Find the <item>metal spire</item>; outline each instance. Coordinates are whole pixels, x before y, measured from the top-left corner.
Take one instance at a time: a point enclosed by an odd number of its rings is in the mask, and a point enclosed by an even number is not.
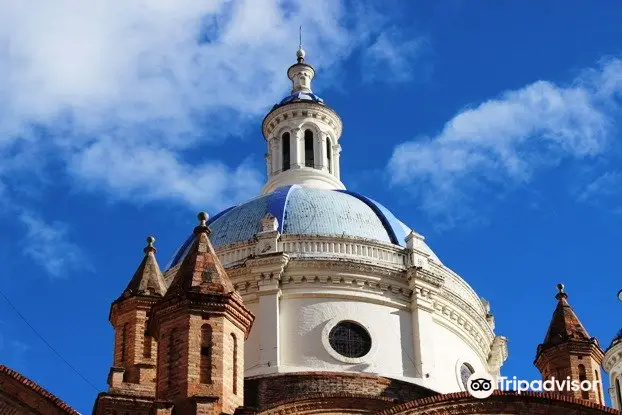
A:
[[[304,63],[305,52],[302,47],[302,27],[300,24],[299,29],[299,48],[296,55],[297,55],[297,62],[300,63]]]

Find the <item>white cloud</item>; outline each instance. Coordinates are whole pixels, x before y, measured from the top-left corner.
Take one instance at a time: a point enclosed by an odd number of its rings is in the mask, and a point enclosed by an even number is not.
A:
[[[363,71],[364,79],[369,82],[403,82],[411,80],[414,73],[414,61],[419,58],[425,45],[425,40],[422,38],[415,38],[407,40],[402,39],[401,32],[394,27],[379,34],[374,43],[367,48],[362,58],[364,62]]]
[[[118,197],[131,198],[135,197],[144,200],[172,199],[181,201],[190,207],[198,209],[205,206],[212,206],[221,209],[229,206],[259,189],[261,182],[258,172],[244,164],[232,169],[219,162],[211,162],[199,165],[191,165],[169,150],[150,147],[138,147],[126,151],[121,144],[101,139],[75,156],[70,163],[70,169],[80,175],[82,182],[87,186],[112,190]]]
[[[457,216],[469,209],[468,200],[485,185],[503,185],[528,182],[538,170],[556,165],[562,160],[568,158],[582,159],[602,154],[608,146],[614,125],[611,111],[615,104],[615,95],[622,91],[620,79],[621,61],[609,59],[600,69],[587,72],[571,86],[561,86],[545,81],[536,82],[521,89],[504,93],[501,97],[489,100],[475,107],[465,109],[452,118],[437,136],[419,138],[396,146],[388,166],[394,184],[417,191],[422,201],[422,206],[433,214]]]
[[[216,206],[209,201],[223,201],[252,194],[259,186],[258,174],[246,166],[230,167],[208,159],[201,165],[187,164],[181,153],[200,144],[213,143],[230,134],[239,134],[244,120],[262,113],[286,91],[288,82],[284,72],[294,59],[299,24],[303,24],[308,58],[319,68],[335,67],[356,47],[366,48],[369,38],[383,25],[366,25],[369,21],[381,22],[376,13],[346,1],[324,0],[305,1],[251,0],[155,0],[105,1],[55,0],[51,2],[0,0],[0,165],[20,152],[38,156],[37,161],[23,164],[21,168],[30,169],[34,164],[43,169],[51,159],[67,164],[71,175],[88,184],[102,184],[114,196],[139,196],[151,199],[173,198],[183,202],[208,203],[208,209]],[[232,183],[241,176],[249,179],[231,190],[221,183]],[[154,180],[152,175],[164,172],[165,180]],[[132,173],[132,177],[120,178],[120,171]]]
[[[615,214],[622,214],[622,201],[619,190],[622,185],[622,173],[618,171],[606,171],[582,186],[577,193],[577,200],[581,202]]]
[[[19,219],[26,228],[27,232],[25,237],[22,242],[23,249],[23,253],[53,277],[63,278],[67,276],[69,271],[80,269],[88,269],[89,267],[81,249],[76,245],[70,241],[68,233],[68,226],[60,222],[47,222],[40,217],[35,216],[32,212],[23,212],[19,215]]]

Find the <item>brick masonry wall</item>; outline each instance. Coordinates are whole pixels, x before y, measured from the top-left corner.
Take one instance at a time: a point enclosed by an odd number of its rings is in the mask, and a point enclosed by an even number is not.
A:
[[[397,380],[368,374],[324,372],[309,372],[305,373],[281,374],[245,379],[245,396],[244,405],[262,410],[295,400],[301,400],[316,397],[326,397],[347,395],[354,397],[374,398],[396,404],[436,394],[436,393],[420,386]]]
[[[554,378],[564,380],[569,376],[571,380],[581,380],[581,367],[585,368],[585,380],[592,382],[599,380],[599,387],[595,390],[587,392],[567,390],[559,391],[559,394],[576,399],[588,400],[601,405],[605,403],[602,385],[602,374],[600,364],[592,355],[587,352],[573,351],[563,346],[545,351],[540,358],[539,361],[543,380]]]
[[[157,399],[172,400],[181,399],[187,396],[188,388],[188,375],[189,339],[188,335],[189,327],[189,315],[180,315],[163,323],[160,329],[160,337],[158,343],[158,354],[156,395]]]

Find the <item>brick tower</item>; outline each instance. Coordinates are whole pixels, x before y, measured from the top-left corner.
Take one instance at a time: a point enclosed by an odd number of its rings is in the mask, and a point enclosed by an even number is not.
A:
[[[154,238],[150,236],[147,240],[144,257],[133,277],[120,297],[112,303],[109,318],[115,333],[113,364],[108,377],[109,391],[99,395],[93,412],[97,414],[106,414],[113,410],[117,411],[130,410],[135,412],[141,408],[148,410],[155,396],[156,361],[157,357],[155,341],[146,331],[148,313],[153,305],[164,296],[166,289],[163,277],[155,257]]]
[[[158,341],[158,352],[155,415],[231,414],[243,404],[244,366],[244,342],[250,331],[254,317],[244,305],[241,297],[235,290],[216,254],[208,237],[210,232],[206,224],[207,214],[199,213],[200,224],[194,229],[194,238],[183,261],[172,277],[171,283],[165,296],[153,306],[150,316],[149,330]]]
[[[556,296],[558,303],[552,317],[550,325],[543,343],[538,346],[535,364],[542,375],[543,380],[554,378],[562,381],[568,379],[582,381],[598,382],[597,390],[585,391],[562,390],[558,391],[564,395],[578,399],[588,400],[601,405],[605,405],[602,386],[601,365],[604,354],[596,338],[590,337],[575,313],[567,301],[568,295],[564,291],[564,284],[557,284],[558,292]]]

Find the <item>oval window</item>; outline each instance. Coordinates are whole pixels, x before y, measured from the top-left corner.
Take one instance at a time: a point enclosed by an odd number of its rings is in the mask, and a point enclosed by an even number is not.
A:
[[[333,327],[329,334],[329,344],[335,351],[343,356],[350,358],[358,358],[367,354],[371,349],[371,337],[365,328],[358,324],[350,321],[342,321]]]
[[[473,373],[474,373],[474,369],[467,363],[463,363],[461,366],[460,371],[460,375],[462,384],[465,390],[467,390],[467,386],[468,380]]]

